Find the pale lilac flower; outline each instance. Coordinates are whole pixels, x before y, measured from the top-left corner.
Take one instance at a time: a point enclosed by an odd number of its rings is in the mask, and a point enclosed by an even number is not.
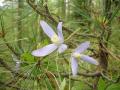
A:
[[[73,76],[76,76],[78,67],[78,60],[80,59],[84,61],[86,61],[92,64],[98,65],[99,63],[93,58],[87,55],[81,54],[83,52],[86,50],[87,50],[88,46],[89,48],[90,43],[91,42],[87,41],[83,43],[78,46],[73,52],[71,56],[71,64],[72,72]]]
[[[52,43],[52,44],[47,45],[44,47],[33,51],[32,54],[34,56],[38,57],[42,57],[48,55],[54,51],[56,50],[59,52],[57,53],[62,53],[63,52],[67,49],[67,45],[65,44],[64,43],[64,38],[62,32],[62,22],[59,22],[57,28],[57,35],[52,28],[44,21],[40,21],[40,24],[45,34],[51,39]]]

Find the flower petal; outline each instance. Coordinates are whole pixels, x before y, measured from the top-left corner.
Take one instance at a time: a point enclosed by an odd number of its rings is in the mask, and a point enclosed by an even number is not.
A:
[[[78,63],[77,59],[76,59],[73,57],[71,57],[71,67],[73,76],[76,76],[77,75]]]
[[[58,52],[61,53],[62,53],[67,49],[67,45],[65,44],[61,44],[58,49]]]
[[[99,63],[93,58],[89,56],[85,55],[81,55],[80,59],[81,57],[81,60],[86,61],[92,64],[99,65]]]
[[[64,38],[62,32],[62,22],[59,22],[57,27],[58,33],[59,38],[64,42]]]
[[[91,42],[87,41],[83,43],[78,46],[75,50],[75,52],[80,53],[84,52],[88,47],[89,47],[90,43]]]
[[[45,56],[51,53],[58,48],[57,47],[55,44],[50,44],[44,47],[33,51],[32,54],[33,56],[40,57]]]
[[[44,21],[40,21],[40,24],[43,30],[49,38],[50,38],[56,34],[52,28]]]

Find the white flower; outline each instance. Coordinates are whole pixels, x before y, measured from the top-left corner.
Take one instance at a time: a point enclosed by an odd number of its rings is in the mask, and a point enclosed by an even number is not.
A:
[[[53,44],[50,44],[44,47],[33,51],[32,54],[34,56],[38,57],[42,57],[48,55],[53,52],[53,51],[58,50],[59,54],[60,53],[64,52],[67,48],[67,45],[62,43],[64,43],[64,38],[62,32],[62,22],[59,22],[58,26],[57,27],[58,34],[56,34],[52,28],[44,21],[40,21],[40,24],[45,34],[51,39],[52,43]]]
[[[87,50],[88,46],[89,48],[90,42],[87,41],[83,43],[78,46],[71,55],[71,64],[72,72],[73,76],[76,76],[78,67],[78,60],[80,59],[84,61],[86,61],[93,64],[98,65],[100,64],[93,58],[87,55],[81,54],[83,52],[86,50]]]

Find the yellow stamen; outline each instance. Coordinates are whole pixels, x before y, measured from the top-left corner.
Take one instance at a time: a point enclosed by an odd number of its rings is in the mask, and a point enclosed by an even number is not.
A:
[[[79,58],[82,56],[78,53],[73,53],[73,56],[78,59]]]
[[[60,42],[59,38],[56,34],[54,35],[53,36],[51,39],[52,42],[56,44],[59,44]]]

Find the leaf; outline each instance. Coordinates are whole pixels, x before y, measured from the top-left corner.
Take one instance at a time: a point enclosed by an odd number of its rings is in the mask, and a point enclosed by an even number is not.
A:
[[[98,85],[98,90],[104,90],[106,86],[106,84],[104,80],[100,78]]]
[[[28,62],[36,62],[34,60],[34,56],[31,55],[31,53],[25,53],[27,52],[23,53],[21,56],[21,59]]]
[[[48,78],[46,78],[45,81],[46,85],[48,90],[54,90],[51,84],[52,83],[50,83]]]
[[[89,86],[84,83],[85,82],[79,81],[81,82],[75,81],[74,84],[70,84],[73,85],[71,90],[91,90],[90,87],[87,87]]]
[[[66,82],[65,78],[64,78],[60,86],[60,90],[65,90]]]
[[[109,86],[107,90],[120,90],[120,84],[118,83],[116,84],[112,84],[114,85]]]

